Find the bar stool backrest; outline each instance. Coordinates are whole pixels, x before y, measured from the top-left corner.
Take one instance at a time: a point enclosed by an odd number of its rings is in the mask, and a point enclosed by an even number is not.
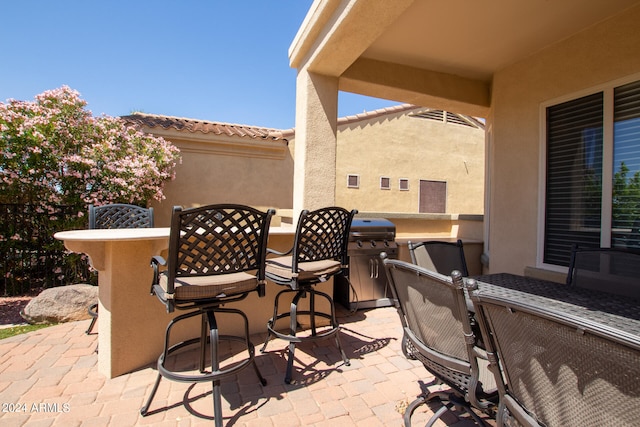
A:
[[[174,206],[170,236],[168,262],[168,292],[172,293],[176,277],[210,276],[235,273],[255,270],[257,279],[262,283],[265,278],[265,270],[266,245],[270,220],[275,210],[270,210],[265,213],[247,206],[228,204],[218,204],[183,210],[180,206]]]
[[[333,259],[347,266],[347,249],[349,233],[352,221],[356,211],[349,211],[340,207],[328,207],[312,211],[302,210],[298,223],[293,250],[292,271],[297,272],[298,263]]]
[[[132,228],[154,228],[154,215],[153,208],[146,208],[129,204],[111,204],[100,206],[89,205],[89,229],[109,229]]]

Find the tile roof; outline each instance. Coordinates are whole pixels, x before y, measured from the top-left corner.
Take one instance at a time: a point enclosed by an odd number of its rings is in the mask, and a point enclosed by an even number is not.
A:
[[[167,129],[172,128],[178,131],[199,132],[206,134],[210,133],[218,135],[225,135],[275,141],[279,140],[288,141],[295,137],[295,129],[279,129],[259,127],[247,125],[225,123],[169,116],[140,113],[136,113],[121,117],[133,125],[143,125],[151,128],[160,127]],[[437,112],[457,118],[457,122],[462,123],[466,122],[484,129],[484,123],[472,117],[464,115],[425,108],[410,104],[398,105],[338,118],[338,125],[344,125],[394,114],[420,109],[424,112],[416,112],[417,116],[426,116],[431,112]]]
[[[143,113],[136,113],[121,117],[129,123],[136,125],[143,125],[151,128],[160,127],[167,129],[173,128],[178,131],[187,131],[192,133],[199,132],[206,134],[225,135],[267,140],[286,140],[282,130],[244,125],[216,122],[201,120]]]

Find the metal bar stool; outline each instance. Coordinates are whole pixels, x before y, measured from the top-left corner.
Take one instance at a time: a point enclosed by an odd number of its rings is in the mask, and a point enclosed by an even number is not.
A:
[[[298,223],[293,247],[289,252],[281,253],[270,249],[267,251],[280,256],[266,260],[266,277],[275,283],[287,288],[278,293],[275,300],[273,316],[267,323],[268,335],[260,352],[264,352],[269,341],[272,336],[288,341],[288,359],[285,380],[287,384],[291,383],[295,347],[297,343],[334,337],[345,365],[349,366],[349,361],[342,348],[339,338],[339,326],[335,316],[335,306],[331,296],[315,289],[315,285],[339,274],[346,276],[347,262],[347,249],[349,230],[356,210],[348,211],[339,207],[327,207],[310,212],[306,210],[302,211]],[[299,316],[308,316],[311,329],[310,336],[297,336]],[[282,295],[295,293],[288,312],[279,313],[279,302]],[[321,297],[328,301],[330,308],[329,312],[317,312],[316,307],[316,297]],[[284,332],[279,331],[276,326],[277,320],[289,318],[289,328]],[[316,317],[329,319],[329,327],[318,332]],[[299,300],[309,297],[309,310],[298,310]]]
[[[91,204],[88,209],[89,213],[89,229],[112,229],[135,228],[154,228],[154,212],[153,208],[146,208],[130,204],[111,204],[100,206],[95,206]],[[96,303],[89,306],[88,313],[92,319],[88,328],[85,334],[90,334],[93,329],[98,318],[98,304]]]
[[[212,382],[215,425],[222,426],[221,380],[235,374],[248,366],[252,365],[262,385],[266,384],[254,360],[254,346],[249,339],[249,329],[247,315],[239,309],[221,307],[223,305],[245,299],[251,292],[257,292],[260,297],[265,296],[265,268],[266,246],[270,221],[275,211],[271,209],[265,213],[246,206],[225,204],[207,206],[184,210],[178,206],[173,209],[168,256],[167,261],[157,256],[152,259],[154,277],[151,291],[166,306],[168,313],[177,309],[190,311],[171,320],[166,329],[164,349],[157,362],[158,376],[147,401],[141,410],[141,414],[145,416],[156,393],[162,377],[178,382]],[[170,356],[185,347],[199,345],[199,372],[193,373],[167,363]],[[171,344],[171,330],[177,323],[195,316],[202,316],[201,336]],[[220,343],[224,342],[241,342],[248,355],[245,359],[222,366],[220,358]],[[236,315],[243,322],[244,336],[220,335],[216,314]],[[206,357],[207,343],[210,351],[210,369],[206,369]],[[160,272],[160,266],[167,266],[166,270]]]

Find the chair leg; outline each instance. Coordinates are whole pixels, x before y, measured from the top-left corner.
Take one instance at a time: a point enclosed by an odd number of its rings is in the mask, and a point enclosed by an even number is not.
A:
[[[207,339],[208,335],[207,316],[203,313],[201,317],[201,329],[200,360],[200,372],[205,374],[206,362],[205,364],[206,348]]]
[[[148,410],[153,399],[154,398],[159,386],[162,376],[159,372],[158,374],[155,383],[149,396],[146,402],[142,408],[141,407],[140,413],[142,416],[146,416],[148,414]]]
[[[438,419],[444,415],[447,411],[451,411],[454,407],[458,407],[469,414],[476,424],[482,427],[486,427],[486,423],[474,412],[469,404],[463,398],[447,392],[445,391],[439,391],[431,393],[427,391],[426,393],[421,395],[415,400],[409,404],[404,413],[404,423],[405,427],[411,427],[411,418],[416,409],[420,406],[430,401],[435,398],[439,399],[442,405],[432,416],[424,427],[430,427],[434,425]]]
[[[265,353],[267,345],[272,335],[271,329],[275,327],[275,323],[278,317],[278,305],[280,296],[287,291],[283,290],[278,293],[275,298],[273,316],[269,319],[268,324],[268,331],[266,339],[263,345],[260,350],[261,353]]]
[[[89,306],[88,310],[88,314],[92,317],[92,319],[88,328],[85,333],[89,335],[93,329],[97,320],[98,314],[98,305],[97,303]]]
[[[304,296],[305,292],[301,291],[298,291],[293,299],[291,303],[290,310],[290,337],[292,337],[288,346],[288,356],[287,367],[285,377],[285,383],[290,384],[292,380],[293,363],[295,356],[295,347],[296,343],[295,338],[297,331],[297,306],[299,302],[300,298]],[[313,326],[315,334],[315,320],[312,322]]]
[[[255,349],[250,340],[248,318],[241,310],[216,306],[190,312],[177,317],[170,321],[165,334],[164,350],[158,359],[158,376],[147,401],[140,411],[142,416],[146,416],[158,389],[161,378],[166,377],[173,381],[186,382],[191,383],[208,381],[212,382],[215,426],[222,426],[223,421],[222,406],[221,379],[229,377],[252,364],[255,372],[262,385],[266,385],[266,381],[259,371],[255,358]],[[200,374],[192,374],[172,371],[165,367],[165,363],[171,354],[185,347],[199,344]],[[201,330],[200,337],[187,340],[170,346],[170,335],[172,327],[180,321],[197,315],[201,316],[203,327],[205,331],[204,337]],[[241,363],[228,366],[220,370],[219,343],[226,340],[243,342],[248,352],[248,357]],[[240,315],[244,322],[244,336],[236,335],[220,335],[216,318],[216,312]],[[202,364],[205,363],[206,355],[202,350],[203,346],[206,350],[207,340],[210,348],[211,373],[203,368]]]
[[[331,327],[336,330],[335,335],[335,341],[338,348],[341,354],[343,361],[346,366],[350,366],[350,362],[345,353],[341,344],[339,336],[339,325],[335,313],[335,305],[333,300],[328,294],[311,289],[313,296],[316,294],[324,297],[329,303],[331,312],[330,317]],[[315,310],[315,306],[312,306],[311,311]],[[315,305],[315,298],[313,298],[313,301]]]
[[[219,356],[218,352],[219,334],[217,323],[214,312],[212,311],[207,311],[206,314],[209,327],[209,332],[211,359],[211,366],[212,372],[217,372],[219,369]],[[213,392],[214,418],[216,427],[222,427],[222,412],[221,393],[220,380],[212,380]]]

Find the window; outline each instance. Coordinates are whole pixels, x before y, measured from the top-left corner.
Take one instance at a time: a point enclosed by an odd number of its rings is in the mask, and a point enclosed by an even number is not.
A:
[[[409,189],[409,179],[405,178],[400,178],[399,181],[399,190],[404,191],[408,191]]]
[[[391,181],[389,177],[380,177],[380,189],[386,190],[390,190],[391,188]]]
[[[640,81],[636,81],[546,108],[546,136],[547,142],[544,247],[543,262],[547,264],[569,266],[571,245],[613,247],[640,247]]]
[[[446,213],[446,207],[447,187],[446,182],[437,181],[420,180],[420,188],[419,211],[421,213]]]
[[[359,175],[352,174],[348,174],[350,175],[347,175],[347,187],[350,188],[359,188],[359,183],[360,179]]]

